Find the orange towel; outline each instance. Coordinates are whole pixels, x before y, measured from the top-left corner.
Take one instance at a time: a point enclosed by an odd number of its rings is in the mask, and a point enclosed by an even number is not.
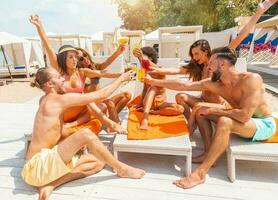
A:
[[[87,128],[91,129],[91,131],[97,135],[98,135],[99,131],[100,133],[101,127],[102,125],[100,121],[96,119],[92,119],[92,120],[88,122],[75,127],[72,127],[68,129],[71,133],[75,132],[83,128]]]
[[[154,139],[171,137],[178,136],[186,134],[188,134],[188,130],[186,121],[183,115],[173,116],[168,116],[154,115],[150,114],[149,117],[149,129],[147,130],[143,130],[139,129],[140,125],[140,123],[143,117],[143,113],[141,112],[136,111],[136,110],[133,106],[140,102],[140,96],[136,97],[133,101],[128,104],[129,109],[130,107],[128,122],[128,128],[127,126],[128,134],[128,139],[133,140],[141,140]]]
[[[278,118],[275,118],[276,126],[276,130],[274,134],[271,138],[268,139],[263,141],[263,142],[274,143],[278,143]]]

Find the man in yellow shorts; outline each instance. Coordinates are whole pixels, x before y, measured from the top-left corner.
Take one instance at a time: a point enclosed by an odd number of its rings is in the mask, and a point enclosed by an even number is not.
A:
[[[35,186],[39,188],[39,199],[48,199],[54,188],[66,182],[76,179],[91,175],[101,170],[106,163],[112,167],[119,177],[137,178],[142,178],[145,173],[143,170],[129,166],[115,159],[106,148],[92,132],[88,129],[82,129],[70,135],[63,132],[63,113],[68,107],[86,105],[92,102],[97,102],[102,101],[108,97],[119,87],[122,82],[130,80],[135,73],[130,71],[123,74],[115,81],[111,84],[98,91],[84,94],[72,93],[65,93],[64,80],[58,72],[50,68],[42,68],[38,70],[32,85],[42,89],[46,94],[40,99],[40,105],[35,118],[33,133],[32,138],[26,157],[26,163],[23,168],[22,173],[22,177],[26,183]],[[86,145],[90,153],[82,156],[78,159],[74,159],[74,155]]]

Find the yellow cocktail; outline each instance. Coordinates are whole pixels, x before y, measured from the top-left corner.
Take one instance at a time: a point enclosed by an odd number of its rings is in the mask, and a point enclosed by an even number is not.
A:
[[[127,37],[119,37],[118,39],[118,43],[121,44],[126,44],[128,42],[129,38]]]
[[[144,82],[144,78],[146,77],[146,73],[144,68],[139,68],[137,72],[137,75],[138,81],[143,82]]]

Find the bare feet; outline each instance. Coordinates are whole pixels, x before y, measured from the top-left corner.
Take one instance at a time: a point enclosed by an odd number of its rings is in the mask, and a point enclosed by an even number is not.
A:
[[[108,133],[117,132],[115,133],[123,134],[127,134],[127,130],[123,128],[120,124],[114,122],[112,123],[108,126],[107,125],[107,129],[106,129]]]
[[[45,186],[38,188],[39,192],[39,200],[45,200],[49,199],[49,198],[51,194],[54,189],[54,186],[46,185],[48,186]]]
[[[145,175],[145,171],[141,169],[132,167],[124,164],[123,163],[123,167],[117,170],[115,170],[115,171],[119,177],[126,178],[140,179]]]
[[[188,189],[203,183],[205,182],[205,176],[206,174],[199,171],[196,171],[194,172],[188,176],[174,182],[175,185],[179,187],[184,189]]]
[[[140,129],[144,130],[148,130],[148,120],[147,119],[143,119],[140,126]]]

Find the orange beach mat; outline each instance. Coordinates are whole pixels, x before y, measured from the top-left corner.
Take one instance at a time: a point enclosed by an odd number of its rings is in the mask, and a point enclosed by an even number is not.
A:
[[[72,133],[73,133],[83,128],[88,128],[94,133],[95,133],[97,136],[100,131],[101,131],[101,127],[102,125],[100,121],[96,119],[92,119],[92,120],[88,122],[75,127],[68,128],[68,130]]]
[[[128,139],[131,140],[142,140],[155,139],[171,137],[179,136],[181,135],[188,134],[188,130],[186,121],[184,116],[183,115],[173,116],[168,116],[154,115],[150,114],[149,117],[149,129],[147,130],[143,130],[139,129],[141,120],[143,119],[143,112],[138,112],[133,106],[137,104],[140,100],[140,97],[136,97],[132,102],[130,102],[128,106],[130,110],[129,113],[127,129],[128,131]]]

